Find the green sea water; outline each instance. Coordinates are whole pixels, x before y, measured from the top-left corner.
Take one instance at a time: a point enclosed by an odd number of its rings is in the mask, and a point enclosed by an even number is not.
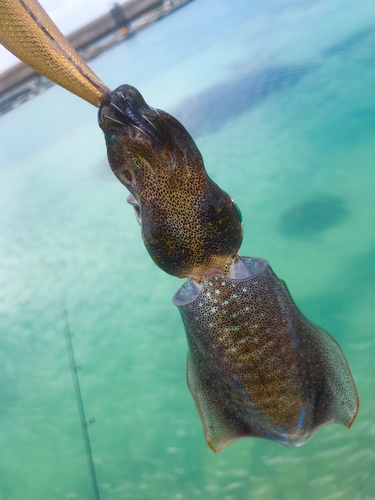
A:
[[[256,1],[196,0],[90,62],[92,68],[111,89],[126,82],[138,88],[150,105],[174,113],[192,133],[203,154],[209,175],[237,201],[244,217],[245,237],[240,254],[267,258],[277,275],[286,281],[297,304],[306,315],[332,333],[343,348],[356,382],[361,402],[359,414],[351,429],[336,425],[323,426],[303,447],[292,449],[260,439],[242,439],[215,455],[205,444],[202,425],[185,381],[186,341],[182,322],[171,298],[182,282],[161,272],[153,263],[144,248],[132,208],[126,203],[127,191],[113,176],[107,162],[103,135],[97,125],[96,109],[56,86],[0,118],[0,500],[88,500],[93,498],[65,343],[62,300],[66,299],[86,414],[96,420],[89,430],[102,500],[132,499],[207,500],[375,500],[375,196],[375,14],[372,1],[316,0]]]

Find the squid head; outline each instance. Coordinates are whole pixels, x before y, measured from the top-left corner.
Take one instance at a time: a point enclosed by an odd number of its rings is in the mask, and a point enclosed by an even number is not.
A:
[[[204,271],[210,268],[219,268],[226,274],[234,260],[242,241],[242,226],[239,212],[230,196],[217,186],[207,175],[201,155],[192,138],[181,124],[169,114],[149,107],[136,89],[128,85],[124,85],[107,95],[99,109],[99,124],[105,135],[109,162],[114,173],[132,194],[130,201],[134,206],[142,226],[142,237],[148,251],[155,263],[166,272],[178,277],[191,277],[200,282]]]

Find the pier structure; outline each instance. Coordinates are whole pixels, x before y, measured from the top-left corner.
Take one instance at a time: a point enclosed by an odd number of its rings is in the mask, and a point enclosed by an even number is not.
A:
[[[142,29],[181,6],[192,0],[127,0],[124,4],[114,3],[110,11],[70,34],[66,37],[83,59],[87,61],[109,48]],[[52,83],[24,63],[20,62],[0,75],[0,115],[5,113],[48,88]]]

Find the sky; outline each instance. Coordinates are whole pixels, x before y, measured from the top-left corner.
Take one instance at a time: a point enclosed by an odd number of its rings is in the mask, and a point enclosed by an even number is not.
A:
[[[116,0],[39,0],[43,7],[48,13],[60,30],[67,35],[103,14],[109,11]],[[9,52],[0,44],[0,73],[1,73],[20,61]],[[121,0],[119,3],[123,3]]]

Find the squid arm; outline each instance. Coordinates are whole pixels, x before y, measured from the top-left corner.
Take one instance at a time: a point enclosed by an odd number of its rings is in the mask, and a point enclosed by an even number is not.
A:
[[[60,31],[37,0],[0,0],[0,41],[2,45],[25,63],[52,81],[97,107],[109,90],[87,65]]]

